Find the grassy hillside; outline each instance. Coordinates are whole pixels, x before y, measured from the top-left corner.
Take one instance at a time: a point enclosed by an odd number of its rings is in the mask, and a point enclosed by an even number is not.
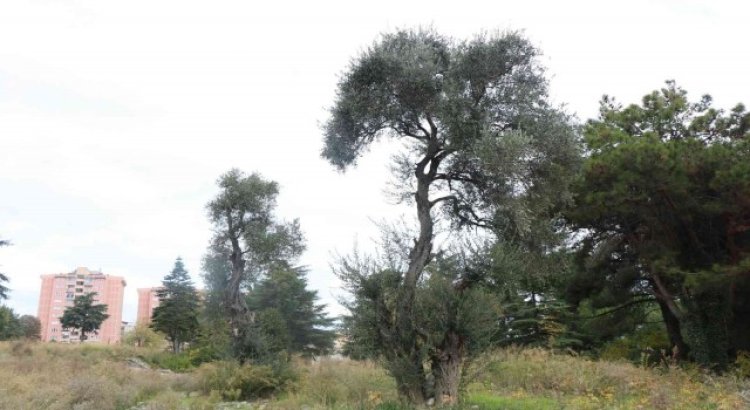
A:
[[[238,369],[229,364],[213,363],[179,373],[155,369],[140,369],[133,366],[131,358],[139,357],[154,363],[163,361],[161,352],[123,347],[58,345],[51,344],[0,343],[0,409],[98,409],[212,409],[216,408],[315,409],[403,409],[397,403],[393,384],[387,375],[375,364],[346,361],[324,361],[316,363],[296,363],[296,376],[271,398],[249,403],[225,403],[238,379],[249,380],[256,384],[273,383],[261,369]],[[537,350],[510,349],[496,352],[481,361],[482,365],[468,370],[471,381],[466,387],[465,402],[460,407],[467,409],[737,409],[750,408],[750,382],[734,375],[716,376],[694,369],[642,369],[627,363],[599,362]]]

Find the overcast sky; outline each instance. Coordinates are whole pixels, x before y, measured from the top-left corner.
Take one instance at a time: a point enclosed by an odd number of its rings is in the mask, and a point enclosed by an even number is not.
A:
[[[387,146],[378,146],[356,169],[341,175],[319,157],[322,141],[319,126],[333,100],[337,78],[354,56],[382,33],[400,28],[430,25],[446,35],[464,39],[482,30],[522,30],[545,53],[541,61],[549,69],[553,99],[583,120],[596,115],[600,95],[607,93],[630,103],[673,78],[696,98],[710,92],[719,106],[729,108],[738,102],[750,103],[750,56],[747,40],[748,3],[725,1],[413,1],[325,1],[295,2],[208,1],[2,0],[0,4],[0,238],[11,239],[14,246],[0,249],[0,270],[10,276],[11,298],[5,302],[21,314],[36,314],[41,274],[69,272],[79,265],[126,277],[124,320],[135,319],[137,288],[158,285],[180,254],[195,279],[211,232],[204,206],[216,193],[215,178],[233,166],[280,182],[279,213],[285,218],[299,217],[309,246],[301,262],[310,267],[310,283],[331,306],[338,284],[328,268],[334,254],[349,252],[356,240],[363,251],[377,234],[372,221],[397,218],[403,211],[383,196],[388,178]]]

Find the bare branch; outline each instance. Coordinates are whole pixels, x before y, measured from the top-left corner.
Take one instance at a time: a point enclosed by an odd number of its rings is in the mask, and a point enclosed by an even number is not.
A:
[[[431,208],[438,203],[442,201],[450,200],[454,200],[458,199],[454,196],[456,195],[445,195],[447,196],[440,197],[430,201],[429,203],[429,207]]]

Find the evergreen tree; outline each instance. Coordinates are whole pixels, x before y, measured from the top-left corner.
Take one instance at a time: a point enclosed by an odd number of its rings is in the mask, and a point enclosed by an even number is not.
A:
[[[60,322],[63,328],[74,329],[78,329],[80,333],[80,343],[84,342],[87,338],[87,334],[98,331],[102,323],[110,316],[105,313],[107,310],[107,305],[101,304],[95,304],[94,298],[97,293],[93,292],[76,297],[73,306],[67,308],[60,319]]]
[[[306,356],[311,356],[324,354],[332,351],[335,334],[332,328],[334,320],[326,316],[325,305],[317,303],[317,291],[308,290],[305,270],[301,268],[279,268],[273,270],[256,285],[248,294],[248,308],[259,313],[261,324],[266,334],[277,350],[300,353]]]
[[[199,300],[194,286],[184,266],[182,259],[178,257],[175,262],[173,270],[162,280],[162,287],[157,293],[160,303],[153,311],[151,327],[156,330],[165,334],[169,340],[174,353],[179,353],[184,343],[191,341],[196,336],[198,329]]]
[[[203,362],[230,359],[233,355],[231,330],[226,316],[227,310],[225,305],[228,281],[231,275],[232,267],[230,262],[224,255],[210,247],[208,252],[204,257],[202,263],[202,275],[205,291],[202,306],[199,312],[199,330],[195,341],[191,347],[192,354],[196,361]]]
[[[9,290],[7,287],[3,285],[3,282],[7,283],[9,280],[7,276],[1,272],[0,273],[0,300],[7,299],[8,297],[7,295]],[[0,247],[7,246],[10,244],[9,241],[0,239]]]
[[[18,317],[12,309],[6,306],[0,306],[0,341],[16,339],[22,337],[23,331],[21,324]]]
[[[600,118],[586,124],[585,137],[590,151],[578,189],[577,205],[569,212],[570,218],[585,236],[581,249],[585,266],[579,278],[571,283],[571,294],[582,300],[589,298],[601,307],[624,308],[640,303],[655,305],[660,311],[676,358],[691,357],[704,365],[724,368],[738,351],[750,349],[750,329],[747,325],[750,314],[750,280],[747,274],[750,261],[750,115],[741,103],[729,112],[713,108],[710,95],[690,103],[685,91],[670,81],[665,88],[646,95],[641,105],[621,106],[608,96],[602,100]]]

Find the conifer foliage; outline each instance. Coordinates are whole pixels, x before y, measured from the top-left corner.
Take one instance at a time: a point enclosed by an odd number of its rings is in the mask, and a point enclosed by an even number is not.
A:
[[[619,309],[643,303],[655,304],[661,313],[675,359],[690,358],[708,367],[725,368],[739,352],[750,349],[750,334],[747,318],[750,313],[750,145],[750,114],[741,103],[728,112],[713,107],[711,97],[705,95],[697,102],[688,101],[686,92],[670,80],[663,89],[646,94],[641,105],[623,106],[606,96],[602,101],[600,119],[589,121],[584,131],[590,155],[585,164],[579,186],[576,206],[569,212],[571,220],[585,235],[581,248],[586,266],[571,283],[569,292],[576,303],[588,298],[594,307]]]
[[[273,269],[248,295],[248,305],[251,310],[258,312],[260,321],[269,343],[276,350],[285,350],[289,352],[300,353],[305,356],[316,356],[330,352],[333,348],[333,340],[336,334],[331,330],[334,320],[326,316],[325,305],[317,303],[317,292],[307,289],[306,271],[302,268]]]
[[[80,342],[84,342],[87,338],[87,335],[98,331],[102,323],[110,316],[106,313],[107,309],[107,305],[101,304],[95,304],[96,291],[76,297],[73,306],[67,308],[60,319],[60,322],[63,328],[74,329],[78,329],[80,333]]]
[[[162,287],[157,293],[160,303],[154,310],[152,317],[152,328],[165,334],[169,340],[173,353],[179,353],[186,342],[190,342],[197,335],[198,327],[199,299],[198,295],[181,258],[177,257],[173,270],[162,280]]]
[[[7,294],[9,290],[6,286],[3,285],[3,282],[8,282],[9,280],[7,276],[1,272],[0,273],[0,300],[6,299],[8,298]],[[7,246],[11,243],[9,241],[0,239],[0,247]]]

